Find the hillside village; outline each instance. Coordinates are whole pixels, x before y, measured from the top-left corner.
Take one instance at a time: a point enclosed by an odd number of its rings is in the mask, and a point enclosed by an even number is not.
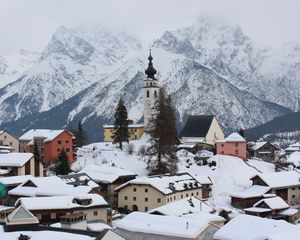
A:
[[[215,115],[196,115],[190,114],[178,137],[175,147],[175,155],[167,161],[175,161],[176,170],[157,174],[149,174],[148,164],[149,158],[148,150],[153,144],[153,129],[157,123],[154,120],[168,112],[158,112],[156,106],[161,93],[159,81],[156,77],[156,70],[153,65],[153,58],[150,51],[143,88],[144,94],[143,122],[134,122],[126,118],[126,124],[107,123],[103,125],[104,141],[85,145],[83,139],[83,130],[80,123],[77,131],[73,132],[69,129],[32,129],[18,137],[3,129],[0,134],[0,239],[17,239],[21,240],[36,239],[57,239],[108,240],[169,239],[180,240],[184,239],[209,240],[299,239],[300,227],[300,140],[283,149],[272,142],[260,141],[248,141],[244,131],[236,125],[236,132],[225,133]],[[126,134],[129,141],[124,141]]]

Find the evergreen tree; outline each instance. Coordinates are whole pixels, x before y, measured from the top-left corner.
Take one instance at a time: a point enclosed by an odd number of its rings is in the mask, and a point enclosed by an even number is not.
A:
[[[78,126],[78,128],[75,134],[77,143],[78,148],[79,147],[81,147],[86,144],[86,135],[82,127],[82,125],[81,121],[79,121]]]
[[[172,105],[171,99],[165,92],[162,88],[160,91],[159,97],[155,105],[155,109],[157,114],[151,121],[152,128],[149,132],[151,136],[151,146],[148,150],[149,159],[147,164],[148,174],[151,175],[169,173],[173,174],[177,172],[177,165],[178,159],[176,153],[176,146],[178,142],[175,111]]]
[[[241,128],[240,127],[239,134],[243,137],[245,137],[245,130]]]
[[[34,156],[34,160],[37,162],[40,162],[41,160],[40,154],[38,148],[37,142],[35,140],[34,147],[34,154],[33,152]]]
[[[55,167],[55,171],[56,175],[66,175],[70,173],[71,171],[69,161],[69,159],[64,149],[62,149],[58,157],[56,166]]]
[[[123,102],[122,98],[120,98],[116,111],[114,115],[115,120],[114,125],[114,139],[113,143],[119,143],[119,146],[122,151],[123,147],[122,142],[129,142],[129,137],[128,126],[129,122],[128,119],[128,115],[126,107]]]

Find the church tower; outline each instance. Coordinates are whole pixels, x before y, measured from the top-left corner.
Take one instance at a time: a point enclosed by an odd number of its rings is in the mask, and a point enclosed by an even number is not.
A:
[[[159,88],[157,84],[157,80],[154,75],[156,74],[156,70],[154,69],[153,64],[152,62],[153,58],[151,55],[151,51],[150,49],[150,54],[148,58],[149,62],[148,67],[145,71],[145,75],[146,73],[147,77],[144,81],[144,131],[147,132],[151,129],[151,119],[153,119],[157,113],[155,109],[154,110],[154,105],[156,101],[158,98],[159,92]]]

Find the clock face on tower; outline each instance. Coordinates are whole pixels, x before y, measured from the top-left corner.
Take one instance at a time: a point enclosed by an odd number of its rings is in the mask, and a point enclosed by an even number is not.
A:
[[[149,107],[150,107],[151,104],[149,100],[148,99],[145,103],[146,106]]]

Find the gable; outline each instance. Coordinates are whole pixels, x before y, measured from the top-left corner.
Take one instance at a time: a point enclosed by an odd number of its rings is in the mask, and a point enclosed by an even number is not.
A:
[[[35,184],[30,180],[29,180],[22,185],[22,186],[27,187],[33,187],[37,188],[36,184]]]
[[[214,115],[190,115],[188,118],[186,123],[180,134],[180,137],[206,137],[207,134],[214,118]]]
[[[7,216],[6,221],[6,225],[23,224],[38,224],[39,222],[39,220],[29,211],[22,206],[20,206]]]
[[[257,175],[255,176],[249,180],[252,180],[253,181],[252,185],[256,185],[267,186],[269,185],[267,184]]]

